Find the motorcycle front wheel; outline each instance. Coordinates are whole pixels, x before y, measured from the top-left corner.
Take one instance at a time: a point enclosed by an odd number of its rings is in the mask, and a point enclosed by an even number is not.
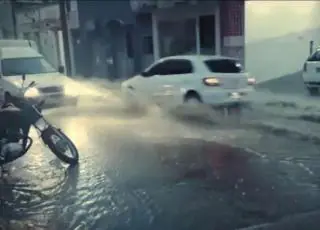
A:
[[[44,142],[53,153],[62,161],[68,164],[73,165],[77,164],[79,160],[79,156],[78,151],[75,145],[74,144],[61,130],[51,126],[42,132],[42,133],[41,137]]]

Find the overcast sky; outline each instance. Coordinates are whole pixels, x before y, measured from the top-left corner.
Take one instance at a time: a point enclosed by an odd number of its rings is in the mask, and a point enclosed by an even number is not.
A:
[[[299,32],[304,30],[319,27],[320,29],[320,1],[246,1],[246,11],[245,13],[246,17],[245,24],[246,26],[245,31],[246,41],[249,42],[256,41],[262,39],[281,36],[294,32]]]

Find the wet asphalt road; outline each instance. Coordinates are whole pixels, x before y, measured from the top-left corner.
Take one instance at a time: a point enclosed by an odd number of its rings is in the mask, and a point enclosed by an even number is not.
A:
[[[81,156],[79,167],[67,168],[47,150],[33,132],[35,142],[30,153],[10,166],[9,174],[1,183],[1,214],[4,219],[35,219],[38,224],[49,226],[53,229],[152,229],[183,230],[187,229],[220,230],[237,229],[260,224],[275,222],[291,215],[317,211],[320,207],[319,179],[320,167],[319,145],[308,140],[290,137],[252,128],[227,126],[191,125],[173,120],[158,114],[129,114],[121,108],[111,108],[102,104],[94,108],[86,107],[76,109],[65,108],[48,111],[46,117],[54,124],[62,128],[78,147]]]

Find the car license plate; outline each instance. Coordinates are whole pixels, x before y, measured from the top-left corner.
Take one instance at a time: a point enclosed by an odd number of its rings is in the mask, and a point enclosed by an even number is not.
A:
[[[237,92],[232,92],[234,93],[230,93],[230,98],[234,99],[238,99],[242,96]]]

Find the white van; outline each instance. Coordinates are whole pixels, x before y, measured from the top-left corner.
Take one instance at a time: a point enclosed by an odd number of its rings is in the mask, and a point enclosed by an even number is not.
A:
[[[77,103],[78,95],[76,84],[76,82],[63,74],[63,67],[59,68],[60,72],[53,68],[37,50],[37,48],[34,42],[26,40],[0,40],[0,85],[1,95],[8,93],[19,97],[22,79],[22,75],[25,75],[25,85],[27,85],[33,81],[37,84],[26,92],[25,96],[36,101],[45,99],[45,104],[51,106],[55,106],[67,104],[71,104],[75,105]]]

